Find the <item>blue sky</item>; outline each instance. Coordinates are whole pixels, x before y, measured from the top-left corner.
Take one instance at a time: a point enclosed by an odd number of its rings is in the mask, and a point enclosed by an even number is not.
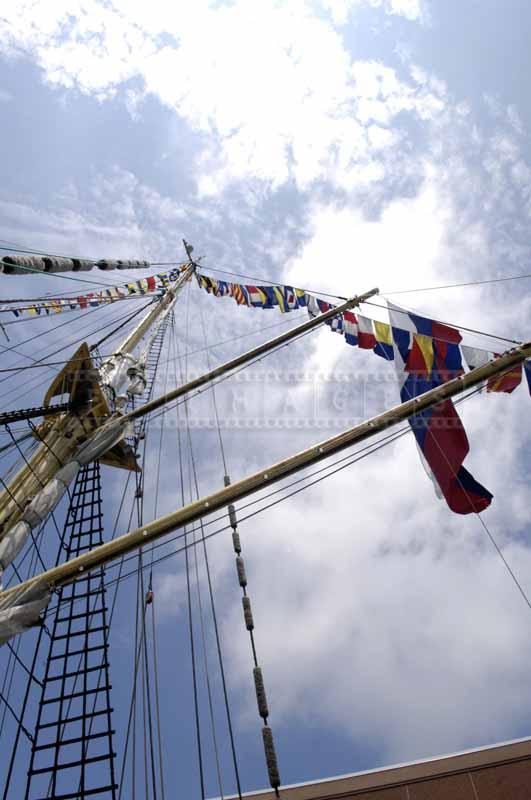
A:
[[[515,339],[526,339],[531,311],[527,281],[395,296],[401,290],[527,273],[530,253],[531,173],[529,92],[531,10],[523,0],[468,2],[417,0],[320,0],[283,3],[194,3],[193,8],[153,2],[78,0],[47,2],[17,0],[0,14],[0,140],[4,156],[0,194],[0,238],[52,252],[100,258],[181,259],[183,236],[193,243],[207,270],[224,269],[343,295],[379,286],[385,297],[441,319]],[[284,782],[292,783],[529,735],[529,612],[475,519],[454,517],[435,499],[412,442],[407,438],[242,525],[258,635]],[[258,418],[255,430],[228,430],[225,439],[232,477],[246,474],[398,401],[386,367],[322,330],[262,366],[259,380],[234,379],[218,389],[221,415]],[[476,397],[461,410],[472,446],[466,465],[496,496],[484,518],[526,587],[531,585],[528,488],[529,398],[523,386],[511,397]],[[187,796],[197,796],[182,564],[177,557],[157,569],[163,693],[174,700],[163,720],[170,775]],[[211,551],[245,790],[267,786],[251,681],[251,663],[228,540],[220,538]],[[244,337],[211,350],[214,364],[273,333],[252,333],[285,319],[208,297],[193,286],[177,312],[178,335],[194,349],[205,347],[199,317],[206,318],[208,343]],[[125,722],[131,664],[122,657],[130,627],[126,588],[117,619],[113,666],[118,730]],[[193,430],[203,492],[222,485],[222,469],[214,431]],[[66,279],[1,278],[3,297],[73,289]],[[180,503],[173,464],[176,442],[167,436],[159,510],[166,513]],[[50,371],[24,389],[16,381],[0,384],[3,407],[39,402]],[[42,320],[10,326],[11,347],[41,329],[53,347],[64,342],[63,333]],[[105,513],[111,518],[121,479],[109,473]],[[211,397],[191,402],[191,416],[212,416]],[[469,336],[466,343],[496,349],[486,337]],[[206,368],[204,353],[190,358],[190,368]],[[284,420],[278,431],[266,430],[266,418]],[[312,420],[296,430],[286,423],[293,417]],[[304,373],[297,386],[284,373],[294,369]],[[218,794],[209,761],[208,795]],[[93,280],[118,280],[115,275],[90,274]],[[226,787],[233,785],[225,752]],[[18,348],[35,357],[35,343]],[[11,366],[15,356],[4,351],[2,361]],[[89,318],[89,338],[99,334]],[[386,314],[366,306],[367,316]]]

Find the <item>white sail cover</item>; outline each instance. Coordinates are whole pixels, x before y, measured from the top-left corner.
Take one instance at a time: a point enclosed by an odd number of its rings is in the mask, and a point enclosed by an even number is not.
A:
[[[128,434],[130,427],[129,423],[124,423],[122,419],[118,418],[104,427],[97,430],[93,436],[80,448],[75,457],[80,464],[85,465],[99,458],[120,441],[124,436]]]
[[[77,460],[72,460],[62,467],[56,474],[36,495],[24,511],[23,515],[23,520],[29,524],[32,529],[43,522],[51,511],[53,511],[66,491],[67,487],[77,474],[80,468],[80,464]]]
[[[3,571],[17,556],[22,549],[27,539],[31,529],[30,525],[21,519],[14,527],[10,529],[8,533],[0,542],[0,589],[1,587],[1,576]]]
[[[19,634],[38,623],[41,611],[48,605],[51,596],[49,587],[41,582],[36,582],[22,591],[11,594],[4,600],[0,595],[0,646]]]

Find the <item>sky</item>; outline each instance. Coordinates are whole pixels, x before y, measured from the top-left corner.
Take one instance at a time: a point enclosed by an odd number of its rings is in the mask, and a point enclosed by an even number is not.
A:
[[[527,274],[530,253],[531,169],[529,92],[531,11],[525,0],[324,0],[175,4],[118,0],[13,0],[0,13],[0,141],[4,157],[0,187],[0,239],[53,253],[94,258],[135,258],[164,263],[183,259],[182,238],[191,241],[206,273],[225,278],[220,269],[347,297],[378,286],[382,297],[442,320],[513,340],[526,340],[531,314],[527,280],[407,293],[411,290]],[[476,516],[453,516],[435,496],[409,436],[240,525],[261,656],[283,783],[295,783],[476,747],[531,734],[531,613]],[[242,477],[399,402],[391,368],[323,329],[219,386],[217,397],[230,475]],[[465,465],[495,496],[482,518],[527,592],[531,592],[528,485],[530,432],[528,387],[521,386],[512,396],[475,396],[460,409],[472,446]],[[155,569],[161,673],[166,706],[162,724],[169,780],[188,797],[198,796],[183,558],[176,556]],[[244,790],[267,787],[252,682],[251,659],[228,534],[212,538],[209,549]],[[177,304],[176,319],[182,370],[204,369],[242,351],[303,317],[236,307],[230,298],[214,299],[190,284]],[[75,347],[69,337],[100,336],[95,320],[75,321],[60,331],[45,319],[10,326],[1,363],[28,364],[42,345]],[[222,486],[223,468],[213,417],[212,395],[188,403],[201,494]],[[113,630],[118,742],[124,734],[131,676],[129,605],[135,593],[126,586]],[[168,417],[157,497],[145,505],[148,519],[181,505],[175,434]],[[1,298],[86,289],[61,278],[0,277]],[[0,384],[2,407],[39,404],[52,369],[26,383],[22,373]],[[112,520],[124,478],[106,470],[105,519]],[[235,791],[221,710],[218,717],[226,791]],[[465,342],[500,352],[508,343],[467,333]],[[182,379],[173,361],[156,384],[158,392]],[[219,702],[211,620],[207,620],[208,655]],[[209,744],[207,796],[219,795]],[[133,275],[92,272],[87,280],[110,282]],[[157,426],[147,458],[157,465]],[[385,320],[385,311],[364,305],[364,314]],[[205,741],[209,736],[203,688],[201,696]],[[105,309],[96,320],[112,320],[115,309]],[[199,580],[206,598],[204,566]],[[173,358],[168,343],[162,361]]]

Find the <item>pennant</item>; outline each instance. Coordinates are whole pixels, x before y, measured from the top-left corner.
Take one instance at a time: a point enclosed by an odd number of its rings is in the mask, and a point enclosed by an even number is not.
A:
[[[461,348],[465,361],[465,362],[470,370],[483,366],[493,358],[493,354],[485,350],[462,345]]]
[[[231,284],[232,288],[232,296],[235,300],[238,305],[249,305],[249,300],[246,291],[245,287],[238,284]]]
[[[326,324],[335,332],[342,334],[344,334],[344,318],[341,314],[326,320]]]
[[[376,338],[373,329],[372,320],[358,315],[358,344],[361,349],[374,349],[376,342]]]
[[[126,284],[126,288],[127,290],[129,295],[136,294],[137,292],[137,287],[135,283],[128,283]]]
[[[214,294],[218,297],[225,296],[229,296],[230,292],[229,284],[226,281],[221,280],[217,281],[217,286]]]
[[[306,307],[307,305],[307,295],[305,291],[302,289],[296,288],[294,289],[298,304],[299,307]]]
[[[413,322],[416,332],[432,338],[450,343],[459,344],[462,338],[460,332],[456,329],[441,323],[420,316],[413,313],[400,310],[401,315],[407,317]],[[408,327],[402,324],[398,327]]]
[[[263,308],[268,309],[272,308],[278,305],[278,301],[274,291],[274,286],[263,286],[258,287],[260,291],[264,293],[265,297]]]
[[[334,307],[326,301],[320,299],[313,295],[307,294],[307,307],[309,316],[313,318],[327,311]]]
[[[374,353],[383,358],[389,361],[395,360],[394,359],[393,338],[391,326],[382,322],[374,321],[374,328],[376,343],[373,349]]]
[[[151,276],[146,278],[147,286],[148,291],[154,291],[156,288],[156,280],[154,276]]]
[[[355,314],[351,311],[346,311],[343,313],[345,341],[350,345],[356,346],[358,343],[358,322]]]
[[[279,307],[282,313],[284,313],[289,310],[289,307],[286,295],[286,287],[280,286],[273,286],[273,291]]]
[[[394,351],[398,350],[401,360],[404,364],[407,361],[412,342],[412,334],[408,331],[392,326],[392,332]]]
[[[429,473],[451,510],[459,514],[479,513],[490,505],[492,494],[474,479],[462,464],[470,450],[466,433],[452,401],[447,400],[410,418],[409,423],[413,431],[421,454],[429,469]],[[438,324],[424,318],[406,314],[410,319],[408,323],[414,331],[401,331],[400,325],[403,311],[388,303],[393,331],[393,340],[397,334],[398,342],[394,344],[394,359],[396,371],[401,384],[400,395],[403,403],[443,383],[442,374],[436,365],[437,358],[431,333],[435,330],[440,334],[442,329],[433,327]],[[459,332],[449,328],[444,333],[446,344],[457,344],[457,337],[461,338]],[[412,332],[411,349],[406,353],[404,346],[407,338]]]
[[[284,288],[286,305],[288,310],[292,310],[298,308],[299,305],[295,289],[290,286],[285,286]]]
[[[393,318],[396,324],[392,327],[405,332],[395,337],[395,330],[393,334],[393,340],[402,339],[405,344],[405,333],[409,332],[414,338],[411,344],[408,369],[413,372],[427,370],[437,370],[439,382],[445,382],[463,373],[462,359],[459,344],[462,338],[460,332],[452,327],[390,305],[393,309]]]
[[[260,290],[260,287],[250,285],[246,287],[248,292],[250,304],[252,307],[256,307],[263,308],[266,297],[265,293]]]
[[[434,355],[433,340],[430,336],[416,333],[413,337],[412,347],[409,353],[405,368],[409,372],[418,373],[430,376],[434,365]]]
[[[522,376],[522,365],[519,363],[503,374],[495,376],[488,380],[487,385],[487,392],[512,393],[521,382]],[[494,354],[496,358],[501,354]]]
[[[309,293],[307,296],[307,306],[309,317],[313,318],[319,315],[320,311],[319,307],[317,303],[317,298]]]

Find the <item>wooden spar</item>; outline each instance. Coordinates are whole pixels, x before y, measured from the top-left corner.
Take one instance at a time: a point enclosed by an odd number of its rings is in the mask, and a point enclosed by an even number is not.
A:
[[[208,383],[214,379],[291,340],[319,326],[324,322],[351,308],[359,305],[378,293],[379,289],[373,289],[363,294],[352,298],[322,314],[309,320],[246,352],[175,389],[166,394],[159,397],[130,412],[123,417],[124,421],[139,418],[184,395]]]
[[[435,405],[444,400],[454,397],[492,377],[502,373],[531,357],[531,342],[527,342],[486,364],[368,420],[348,430],[259,471],[214,493],[119,537],[59,566],[49,570],[5,591],[0,594],[0,609],[9,607],[20,593],[38,582],[53,588],[67,584],[86,572],[104,565],[163,536],[191,523],[301,470],[366,439]]]

